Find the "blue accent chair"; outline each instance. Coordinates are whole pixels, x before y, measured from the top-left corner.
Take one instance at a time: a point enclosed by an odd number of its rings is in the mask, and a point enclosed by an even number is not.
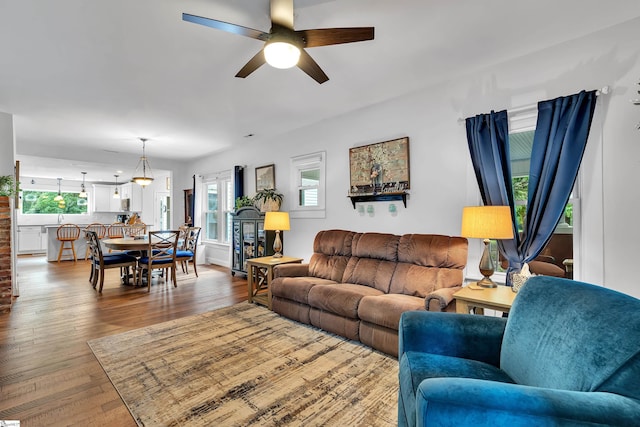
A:
[[[603,287],[555,277],[536,276],[528,280],[516,297],[508,318],[432,312],[404,312],[399,327],[399,387],[398,426],[605,426],[640,426],[640,300]]]

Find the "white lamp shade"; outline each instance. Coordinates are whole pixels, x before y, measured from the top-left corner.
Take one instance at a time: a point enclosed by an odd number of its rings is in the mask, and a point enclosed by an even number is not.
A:
[[[510,206],[473,206],[463,208],[461,234],[464,237],[470,238],[491,239],[511,239],[514,237]]]
[[[283,69],[290,68],[297,65],[300,55],[300,49],[291,43],[283,42],[268,42],[265,46],[263,50],[266,62],[270,65],[276,68]]]
[[[289,216],[288,212],[266,212],[265,216],[264,229],[267,230],[278,230],[282,231],[286,230],[290,230],[290,223]]]

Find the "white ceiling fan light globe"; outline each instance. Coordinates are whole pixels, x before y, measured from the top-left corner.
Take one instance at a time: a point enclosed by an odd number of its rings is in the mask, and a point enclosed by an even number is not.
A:
[[[264,54],[266,62],[273,67],[281,69],[287,69],[296,66],[299,60],[300,54],[300,49],[296,46],[287,42],[270,42],[265,45],[264,50]]]

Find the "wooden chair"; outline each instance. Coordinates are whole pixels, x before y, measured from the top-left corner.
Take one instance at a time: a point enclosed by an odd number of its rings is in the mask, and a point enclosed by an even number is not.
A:
[[[183,272],[188,273],[188,261],[192,262],[194,271],[197,278],[198,276],[196,262],[197,243],[201,229],[201,227],[188,227],[180,250],[177,251],[176,256],[176,262],[180,262]]]
[[[60,241],[60,247],[57,260],[58,264],[60,262],[64,251],[71,251],[73,255],[73,261],[76,262],[76,255],[74,242],[79,238],[81,230],[77,225],[73,224],[61,224],[57,229],[57,240]]]
[[[86,261],[91,254],[91,250],[88,243],[89,239],[88,235],[86,233],[88,231],[92,231],[96,232],[99,240],[104,238],[107,232],[107,228],[105,225],[98,223],[92,223],[85,227],[84,232],[85,232],[85,237],[87,241],[87,247],[85,255],[85,259]]]
[[[147,227],[146,224],[140,222],[140,223],[131,224],[126,226],[124,231],[125,235],[132,236],[140,236],[145,235],[147,231]]]
[[[146,254],[138,259],[138,281],[140,284],[142,277],[142,271],[146,269],[146,273],[148,288],[150,290],[152,274],[153,269],[170,270],[171,278],[175,288],[177,287],[176,274],[176,253],[179,231],[173,230],[171,231],[149,231],[148,236],[149,242]],[[168,281],[168,273],[164,278]]]
[[[129,274],[129,268],[133,268],[133,280],[136,284],[136,271],[137,259],[132,256],[124,254],[103,255],[100,241],[96,232],[92,231],[85,231],[89,239],[88,243],[91,250],[92,276],[92,285],[95,290],[99,277],[99,285],[98,292],[101,293],[103,288],[105,270],[113,268],[126,269],[126,273],[125,280],[128,280]]]
[[[110,238],[122,238],[125,236],[125,232],[126,224],[125,224],[121,222],[117,222],[112,224],[108,226],[107,231],[107,237]],[[109,253],[111,253],[114,251],[111,249],[109,249]]]

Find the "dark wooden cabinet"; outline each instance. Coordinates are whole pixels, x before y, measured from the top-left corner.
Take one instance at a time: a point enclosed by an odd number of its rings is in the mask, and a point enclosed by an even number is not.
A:
[[[247,267],[246,262],[248,259],[266,256],[273,255],[273,244],[275,237],[275,231],[264,231],[264,218],[265,214],[253,207],[244,207],[231,214],[232,218],[232,239],[233,243],[232,262],[232,275],[238,273],[247,275]]]

